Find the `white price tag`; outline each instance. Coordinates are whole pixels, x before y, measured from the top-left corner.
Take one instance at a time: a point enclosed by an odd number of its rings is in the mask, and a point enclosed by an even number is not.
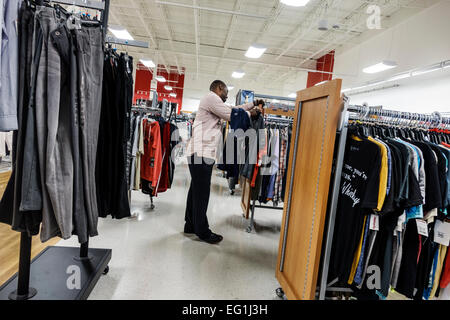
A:
[[[404,212],[398,219],[398,224],[400,225],[406,222],[406,213]]]
[[[416,220],[417,224],[418,233],[421,235],[428,237],[428,227],[427,223],[424,220],[418,219]]]
[[[434,231],[434,242],[435,242],[448,247],[450,243],[450,223],[437,220],[435,224]]]
[[[369,226],[370,230],[379,231],[379,216],[375,214],[371,214],[370,219],[370,224]]]

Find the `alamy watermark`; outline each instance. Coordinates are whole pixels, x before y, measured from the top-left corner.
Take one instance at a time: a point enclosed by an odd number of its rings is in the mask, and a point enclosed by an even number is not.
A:
[[[79,266],[75,265],[70,265],[66,270],[66,272],[69,276],[66,281],[66,285],[69,290],[81,290],[81,271]]]
[[[369,16],[367,19],[367,28],[371,30],[378,30],[382,29],[381,22],[381,8],[377,5],[369,5],[366,12]]]

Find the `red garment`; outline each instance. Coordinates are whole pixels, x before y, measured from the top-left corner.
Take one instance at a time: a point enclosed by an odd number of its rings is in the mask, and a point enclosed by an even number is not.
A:
[[[265,145],[263,149],[258,152],[257,159],[257,163],[255,166],[251,182],[251,186],[253,189],[256,185],[256,180],[258,176],[259,170],[262,164],[262,158],[266,155],[267,155],[268,148],[267,133],[265,133]]]
[[[440,288],[444,289],[445,288],[450,284],[450,264],[449,249],[447,252],[446,259],[441,275],[441,277]]]
[[[448,148],[450,148],[450,144],[449,144],[442,142],[442,146],[443,145]]]
[[[163,128],[162,147],[162,154],[163,156],[161,174],[157,190],[158,193],[161,193],[167,191],[169,187],[169,170],[170,148],[170,142],[171,138],[170,127],[170,123],[166,123]]]
[[[162,161],[160,127],[158,122],[152,122],[148,119],[144,119],[143,122],[144,144],[144,153],[141,160],[141,179],[148,180],[151,184],[152,188],[156,188],[161,171]]]

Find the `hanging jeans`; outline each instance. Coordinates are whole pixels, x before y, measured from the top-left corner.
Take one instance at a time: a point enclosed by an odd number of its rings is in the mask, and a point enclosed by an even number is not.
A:
[[[42,213],[43,217],[41,235],[41,241],[45,242],[56,235],[68,240],[72,235],[73,197],[73,157],[70,142],[70,96],[67,78],[62,75],[61,57],[51,37],[52,32],[65,22],[62,16],[58,17],[54,9],[47,7],[38,7],[36,11],[36,19],[42,30],[43,42],[37,75],[36,90],[36,121],[39,167],[42,184],[42,196],[43,202]]]
[[[29,211],[20,209],[22,194],[22,182],[23,176],[27,174],[22,169],[27,170],[33,165],[26,161],[25,157],[26,153],[25,146],[28,117],[33,117],[33,113],[29,116],[29,99],[35,95],[29,93],[35,85],[35,78],[32,77],[32,72],[36,73],[39,61],[39,56],[34,53],[41,50],[39,45],[42,45],[42,36],[40,39],[36,34],[33,39],[35,24],[35,17],[33,12],[23,2],[19,17],[20,39],[19,61],[20,61],[19,77],[20,81],[18,91],[18,106],[17,115],[19,126],[19,130],[14,132],[13,137],[12,175],[9,181],[0,205],[0,222],[11,225],[13,230],[21,232],[26,232],[31,236],[38,234],[42,216],[41,211]],[[39,178],[36,182],[39,186],[41,182]],[[30,130],[31,134],[35,134],[35,130]],[[32,54],[38,58],[32,59]]]
[[[80,154],[80,115],[78,101],[78,85],[77,62],[74,47],[73,38],[66,26],[61,26],[51,33],[51,38],[60,55],[62,63],[61,64],[63,77],[66,90],[70,99],[70,120],[66,119],[70,124],[70,133],[73,158],[73,234],[78,235],[78,239],[80,243],[85,243],[88,239],[88,227],[86,207],[84,199],[82,170]],[[70,75],[70,77],[64,77],[64,75]],[[61,110],[65,107],[61,105]]]
[[[88,234],[92,237],[98,235],[97,227],[98,223],[98,213],[97,198],[95,178],[95,170],[101,109],[103,70],[104,59],[103,48],[103,34],[100,26],[84,27],[78,30],[74,30],[77,61],[78,67],[78,86],[80,91],[79,98],[80,125],[81,157],[84,189],[84,195],[87,214],[88,228]]]
[[[214,160],[202,158],[200,160],[196,153],[189,157],[189,170],[192,178],[188,195],[185,216],[186,225],[185,226],[185,230],[194,232],[199,238],[203,239],[208,238],[211,234],[209,227],[207,216],[207,211],[209,202],[212,172]]]

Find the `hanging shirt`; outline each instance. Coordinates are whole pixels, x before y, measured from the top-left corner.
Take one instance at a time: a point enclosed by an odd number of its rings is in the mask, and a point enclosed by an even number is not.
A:
[[[5,132],[17,130],[18,126],[17,110],[18,108],[18,92],[19,48],[18,19],[19,9],[22,1],[18,0],[3,0],[5,2],[2,3],[3,13],[0,17],[2,20],[1,37],[0,66],[0,130]]]
[[[144,139],[144,153],[142,157],[141,170],[141,179],[145,180],[151,183],[151,188],[156,188],[158,183],[162,165],[162,155],[161,140],[160,127],[158,122],[152,122],[148,119],[144,119],[143,123]]]
[[[347,143],[344,161],[338,206],[336,214],[336,223],[333,241],[333,245],[332,256],[330,266],[330,272],[332,276],[337,276],[340,280],[345,282],[349,279],[352,263],[360,241],[366,215],[370,214],[372,210],[378,207],[378,203],[380,187],[380,175],[382,158],[381,151],[378,145],[371,141],[367,140],[362,140],[356,137],[350,137]]]
[[[376,210],[381,212],[386,196],[387,185],[388,175],[388,154],[386,146],[381,143],[377,141],[372,137],[368,137],[368,141],[369,140],[376,144],[380,148],[381,152],[381,156],[382,160],[381,164],[380,175],[379,189],[378,196],[378,202]]]

